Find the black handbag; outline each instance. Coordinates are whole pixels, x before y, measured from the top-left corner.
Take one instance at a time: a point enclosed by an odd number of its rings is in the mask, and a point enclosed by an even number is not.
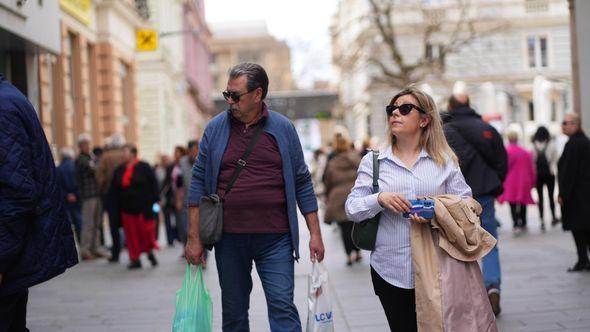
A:
[[[371,251],[374,250],[379,225],[379,221],[382,213],[380,212],[372,218],[363,221],[359,223],[354,223],[351,235],[353,243],[358,248]],[[373,172],[372,179],[373,177],[372,190],[373,194],[378,193],[379,189],[378,178],[379,180],[379,163],[378,161],[379,151],[373,150]]]
[[[237,165],[233,173],[223,197],[216,194],[205,195],[201,197],[199,207],[199,222],[200,238],[203,245],[208,246],[215,244],[221,239],[223,228],[223,202],[224,198],[230,191],[238,177],[239,174],[246,165],[246,161],[253,149],[263,130],[263,124],[261,123],[242,156],[237,162]]]

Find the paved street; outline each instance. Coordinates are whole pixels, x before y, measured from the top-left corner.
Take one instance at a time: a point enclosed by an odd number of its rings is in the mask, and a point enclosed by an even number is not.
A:
[[[104,261],[84,262],[55,279],[31,289],[29,300],[29,327],[34,331],[170,331],[174,310],[175,291],[180,287],[185,266],[179,258],[181,249],[177,248],[164,248],[158,254],[160,265],[156,268],[146,267],[147,259],[141,271],[126,271],[126,260],[118,265],[111,265]],[[567,274],[566,269],[575,262],[575,252],[570,233],[563,233],[560,228],[550,229],[544,234],[540,234],[536,208],[531,208],[529,214],[529,233],[518,238],[512,236],[510,220],[507,205],[499,208],[499,218],[502,222],[500,248],[503,272],[502,312],[498,322],[501,331],[590,331],[590,273]],[[327,249],[326,263],[329,269],[333,290],[336,331],[388,331],[385,318],[377,298],[373,295],[369,272],[369,257],[367,252],[362,263],[351,267],[345,266],[339,234],[333,227],[325,226],[323,232]],[[254,272],[254,288],[252,293],[250,315],[252,331],[269,331],[264,297],[258,278]],[[296,285],[295,298],[302,320],[306,320],[306,282],[310,267],[306,245],[301,245],[303,259],[296,266]],[[205,274],[205,281],[210,290],[213,301],[214,330],[219,332],[221,319],[220,294],[214,262],[212,258]],[[306,244],[308,237],[303,230],[301,243]],[[305,230],[303,221],[300,226]]]

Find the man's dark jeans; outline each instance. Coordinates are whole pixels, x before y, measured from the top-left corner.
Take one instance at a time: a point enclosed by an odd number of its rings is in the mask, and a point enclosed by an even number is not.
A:
[[[256,263],[256,268],[261,280],[267,303],[270,327],[271,331],[301,331],[301,325],[298,313],[293,301],[294,283],[294,259],[291,239],[289,234],[241,234],[223,233],[222,240],[215,245],[215,255],[220,284],[222,292],[222,309],[223,331],[249,331],[249,323],[248,314],[250,294],[252,289],[252,262]]]
[[[26,313],[28,298],[28,290],[25,290],[18,293],[6,296],[0,297],[0,332],[22,332],[29,331],[26,327]]]

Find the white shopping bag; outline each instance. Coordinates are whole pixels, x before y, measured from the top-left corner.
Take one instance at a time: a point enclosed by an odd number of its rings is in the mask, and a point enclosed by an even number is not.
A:
[[[333,332],[334,330],[332,304],[331,294],[329,285],[328,274],[323,264],[314,259],[311,273],[308,277],[308,309],[307,332]]]

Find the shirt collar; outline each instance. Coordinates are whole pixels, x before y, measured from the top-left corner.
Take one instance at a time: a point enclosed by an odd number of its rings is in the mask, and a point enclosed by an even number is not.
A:
[[[269,110],[267,105],[263,100],[262,105],[262,115],[260,119],[256,123],[252,124],[255,125],[262,122],[262,123],[266,122],[269,116]],[[229,117],[232,122],[239,122],[238,120],[234,118],[232,114],[230,109],[228,109],[227,112]]]
[[[384,151],[380,152],[378,159],[380,160],[385,158],[392,159],[396,156],[393,155],[392,147],[390,146],[388,146]],[[430,158],[430,156],[426,150],[427,149],[422,148],[419,154],[419,159],[422,158]]]

